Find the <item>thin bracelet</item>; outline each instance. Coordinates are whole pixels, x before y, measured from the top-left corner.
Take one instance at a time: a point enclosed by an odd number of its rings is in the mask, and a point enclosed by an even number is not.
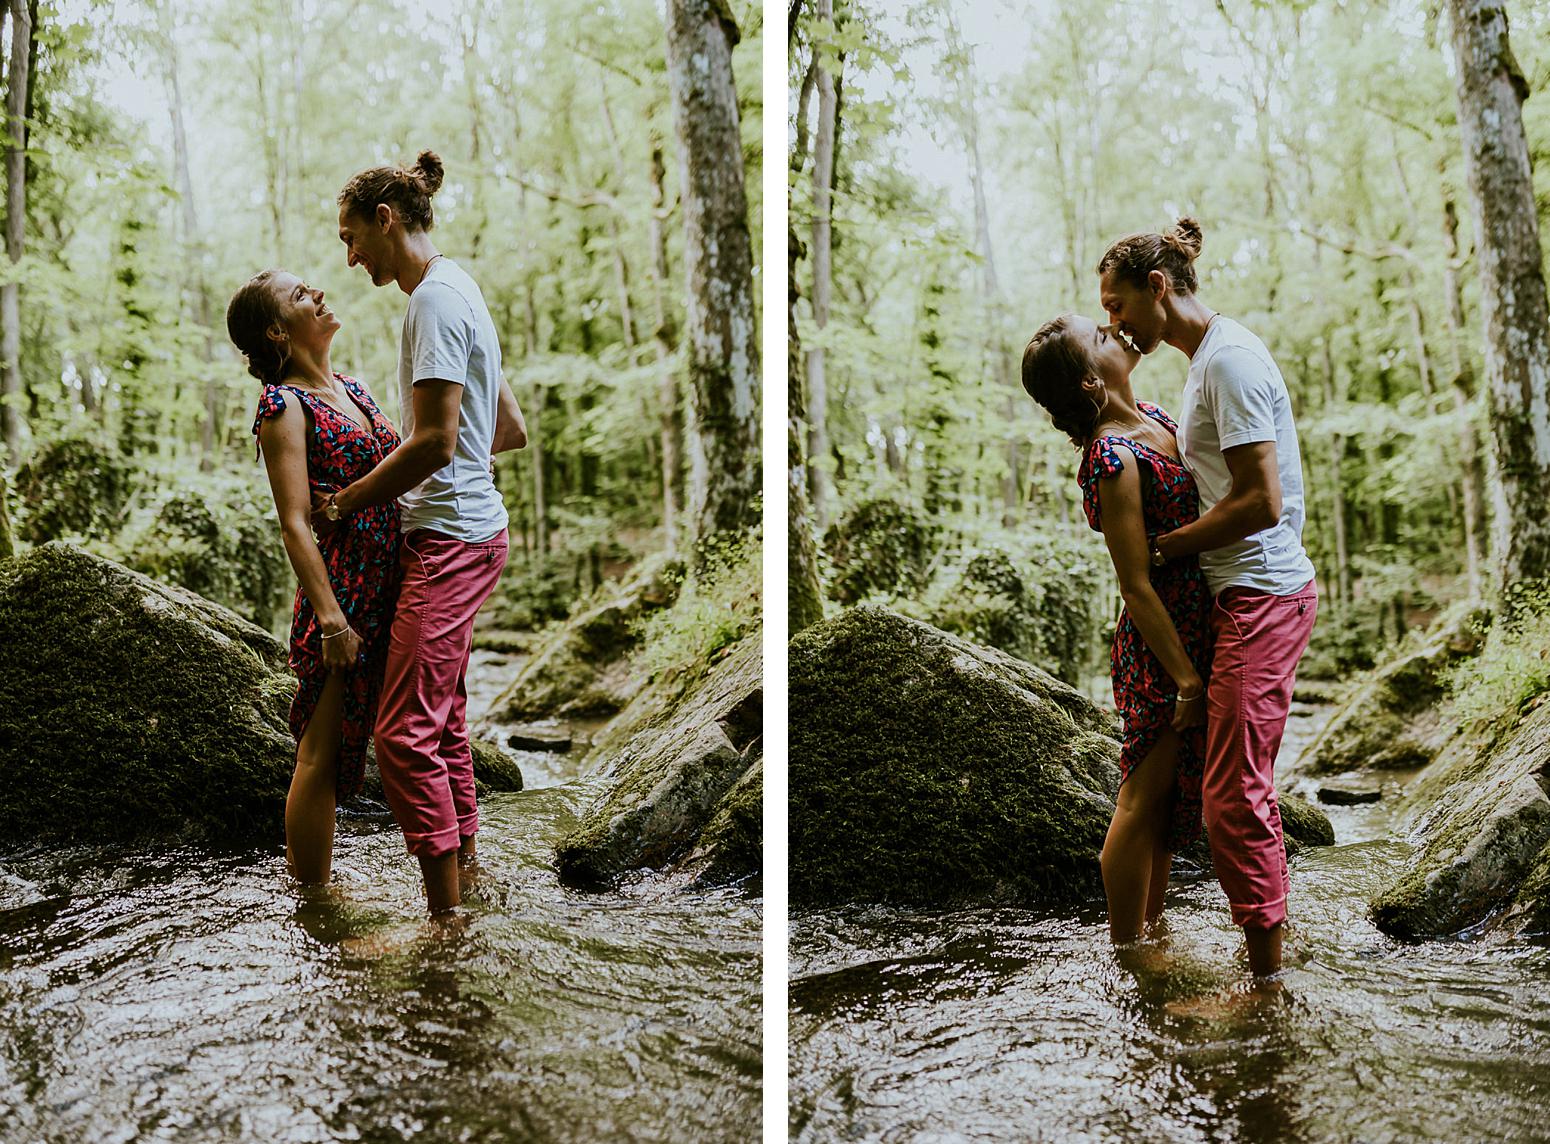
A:
[[[324,640],[341,636],[351,631],[351,627],[347,624],[345,628],[338,632],[330,634],[331,633],[323,633],[321,637]]]
[[[1203,697],[1205,691],[1203,689],[1193,694],[1187,696],[1181,691],[1177,693],[1176,697],[1177,701],[1183,702],[1188,701],[1193,701]]]

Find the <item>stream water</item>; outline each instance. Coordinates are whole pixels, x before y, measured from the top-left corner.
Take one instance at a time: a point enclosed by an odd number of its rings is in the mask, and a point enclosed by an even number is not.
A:
[[[660,879],[644,879],[618,893],[583,895],[558,884],[552,848],[601,787],[566,756],[521,757],[529,790],[487,797],[481,808],[480,875],[467,900],[466,925],[448,933],[425,925],[418,872],[390,821],[374,816],[341,818],[331,890],[304,895],[286,881],[282,849],[156,851],[81,847],[0,855],[0,1138],[66,1144],[142,1141],[742,1141],[756,1136],[760,1110],[760,901],[743,890],[692,891]],[[487,655],[475,670],[502,670]]]
[[[1378,932],[1367,914],[1367,901],[1403,867],[1409,847],[1394,838],[1393,798],[1373,805],[1329,808],[1337,845],[1306,850],[1291,863],[1293,916],[1284,991],[1264,998],[1245,992],[1246,965],[1220,889],[1210,876],[1174,886],[1168,901],[1171,937],[1167,951],[1122,968],[1109,944],[1101,900],[1077,910],[913,911],[873,907],[794,913],[791,922],[791,1127],[796,1140],[1005,1141],[1543,1141],[1550,1138],[1550,949],[1495,937],[1405,945]],[[1313,793],[1292,762],[1329,712],[1295,706],[1277,776],[1283,788]]]

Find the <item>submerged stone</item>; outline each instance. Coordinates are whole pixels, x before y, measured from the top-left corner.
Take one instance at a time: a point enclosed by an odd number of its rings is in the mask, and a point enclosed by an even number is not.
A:
[[[1318,788],[1317,795],[1319,801],[1331,805],[1348,806],[1375,803],[1382,799],[1382,791],[1377,789],[1368,789],[1356,790],[1325,785]]]
[[[0,642],[8,661],[0,683],[0,838],[9,844],[41,838],[124,837],[143,834],[256,835],[280,831],[295,749],[286,719],[294,687],[282,643],[228,609],[62,542],[51,542],[0,565]]]
[[[577,827],[556,849],[561,879],[580,886],[606,886],[628,871],[648,868],[693,873],[702,881],[729,881],[757,873],[762,863],[762,651],[758,630],[739,643],[681,696],[670,700],[657,693],[644,693],[599,742],[596,752],[611,759],[612,787],[586,811]]]

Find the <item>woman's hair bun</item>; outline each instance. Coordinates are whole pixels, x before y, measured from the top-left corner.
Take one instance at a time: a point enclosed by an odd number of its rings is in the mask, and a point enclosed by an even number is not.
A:
[[[1203,234],[1199,223],[1192,217],[1187,216],[1178,219],[1174,225],[1163,234],[1164,239],[1175,246],[1192,261],[1199,256],[1203,245]]]
[[[420,183],[426,195],[434,195],[443,183],[444,169],[441,158],[434,151],[425,150],[419,153],[415,165],[410,172]]]

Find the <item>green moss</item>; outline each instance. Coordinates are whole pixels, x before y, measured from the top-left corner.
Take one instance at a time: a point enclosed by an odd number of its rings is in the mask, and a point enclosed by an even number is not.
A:
[[[723,798],[714,815],[701,834],[696,847],[697,852],[704,855],[707,863],[699,879],[704,884],[759,874],[762,867],[763,771],[762,758],[749,768]]]
[[[819,904],[854,900],[940,903],[992,899],[1047,901],[1077,899],[1099,890],[1098,857],[1118,783],[1117,750],[1111,722],[1074,690],[1021,661],[878,608],[854,608],[806,629],[790,645],[790,876],[792,901]]]
[[[50,543],[0,567],[0,640],[12,662],[0,682],[0,837],[13,840],[58,836],[126,836],[144,833],[259,834],[278,830],[295,750],[284,716],[293,683],[283,674],[284,648],[266,633],[222,608],[61,543]]]

